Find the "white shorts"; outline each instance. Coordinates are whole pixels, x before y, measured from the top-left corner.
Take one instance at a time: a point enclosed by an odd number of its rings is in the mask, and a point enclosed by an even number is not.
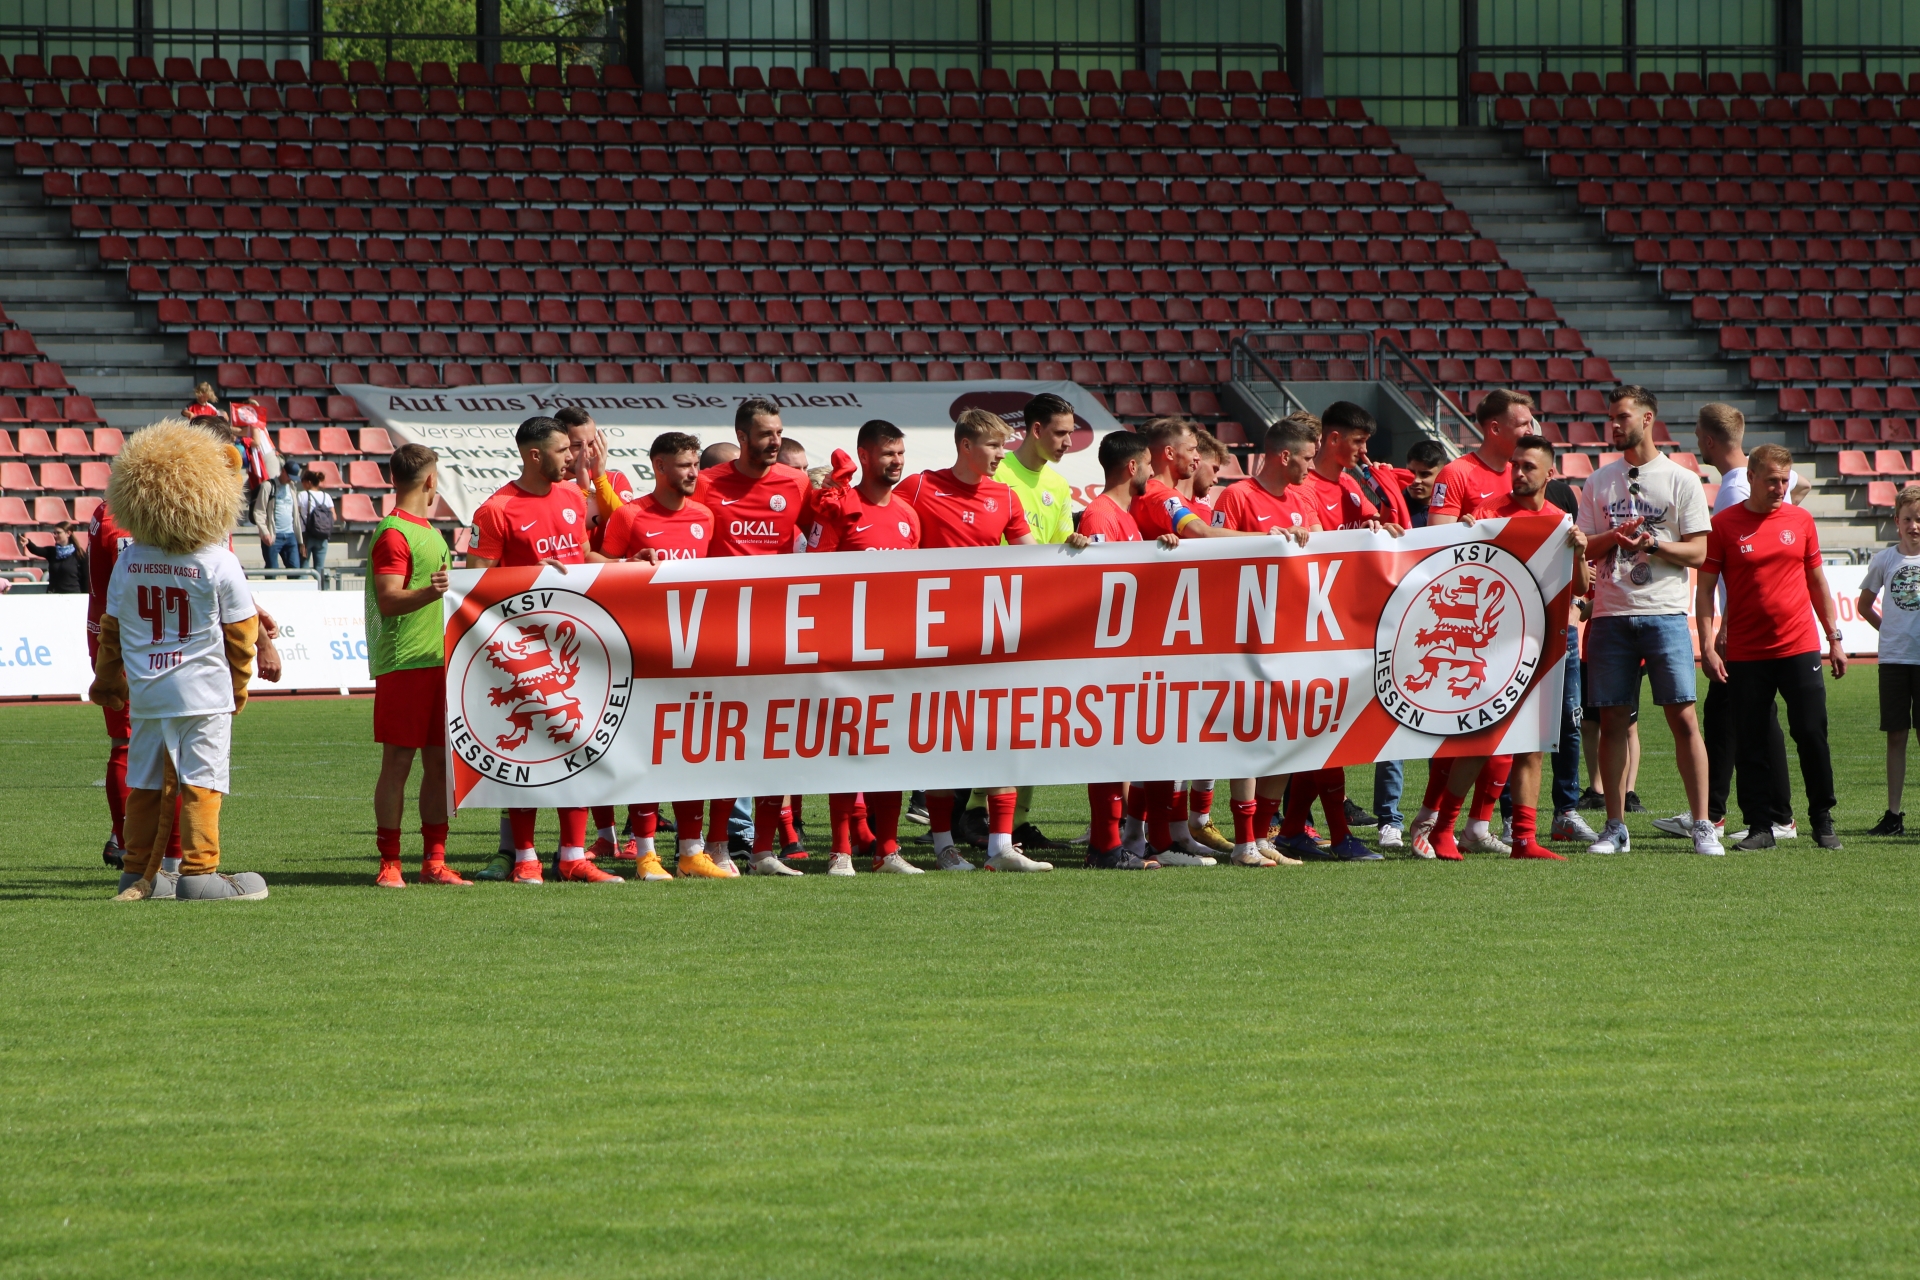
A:
[[[132,719],[128,751],[127,784],[131,789],[158,790],[163,786],[165,761],[171,758],[180,783],[226,793],[229,789],[229,769],[232,713],[225,712],[206,715]]]

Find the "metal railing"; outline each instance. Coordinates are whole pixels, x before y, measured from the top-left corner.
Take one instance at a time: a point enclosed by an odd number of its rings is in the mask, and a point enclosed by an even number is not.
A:
[[[1307,408],[1287,386],[1291,382],[1368,381],[1385,383],[1396,391],[1427,433],[1457,451],[1477,446],[1481,436],[1473,420],[1426,372],[1419,361],[1404,350],[1393,335],[1369,330],[1303,327],[1250,331],[1231,343],[1229,352],[1232,378],[1258,395],[1259,383],[1271,383],[1285,413]]]

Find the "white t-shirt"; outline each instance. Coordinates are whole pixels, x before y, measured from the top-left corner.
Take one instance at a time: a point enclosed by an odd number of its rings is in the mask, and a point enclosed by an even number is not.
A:
[[[1598,469],[1582,489],[1578,514],[1579,529],[1590,536],[1608,531],[1636,516],[1644,518],[1643,528],[1661,542],[1674,542],[1710,530],[1710,518],[1699,477],[1659,454],[1647,463],[1633,466],[1624,458]],[[1646,552],[1634,553],[1617,548],[1595,564],[1594,616],[1656,616],[1692,613],[1688,570]]]
[[[1881,625],[1879,633],[1878,656],[1880,662],[1920,665],[1920,556],[1906,556],[1894,545],[1883,549],[1874,556],[1862,581],[1862,591],[1880,594]]]
[[[256,609],[241,565],[232,552],[221,545],[182,555],[135,543],[121,552],[109,582],[105,612],[117,619],[130,696],[130,716],[145,719],[233,712],[232,678],[226,655],[224,625],[256,616]]]
[[[1716,515],[1738,502],[1744,502],[1751,494],[1747,468],[1743,466],[1724,472],[1719,483],[1719,488],[1712,506],[1712,514]],[[1801,497],[1811,491],[1811,482],[1801,473],[1794,471],[1792,484],[1789,490],[1788,500],[1798,505]]]

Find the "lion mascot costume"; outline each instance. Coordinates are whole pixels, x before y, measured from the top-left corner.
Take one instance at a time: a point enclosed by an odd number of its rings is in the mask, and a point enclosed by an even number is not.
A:
[[[101,624],[92,700],[108,708],[128,707],[130,718],[124,864],[117,901],[265,899],[267,884],[257,873],[220,874],[219,814],[228,788],[232,717],[245,705],[260,625],[243,570],[226,543],[244,488],[241,455],[232,445],[205,428],[169,418],[135,433],[114,463],[106,500],[123,530],[134,540],[120,555],[112,574]],[[161,868],[167,837],[160,829],[178,785],[181,866],[177,875]]]

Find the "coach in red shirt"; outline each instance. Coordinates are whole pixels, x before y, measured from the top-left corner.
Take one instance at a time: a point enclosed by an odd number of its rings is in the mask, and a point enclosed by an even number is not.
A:
[[[1727,683],[1736,719],[1736,771],[1742,808],[1750,834],[1735,847],[1745,850],[1773,847],[1772,806],[1754,788],[1772,775],[1767,763],[1768,727],[1776,694],[1785,699],[1790,733],[1798,752],[1816,844],[1825,849],[1840,849],[1831,814],[1836,801],[1829,748],[1820,638],[1823,632],[1835,679],[1844,675],[1846,661],[1812,516],[1786,500],[1793,483],[1792,456],[1784,446],[1767,444],[1754,449],[1748,456],[1749,499],[1714,516],[1696,586],[1695,613],[1703,665],[1710,680]],[[1727,610],[1723,621],[1715,618],[1716,586],[1723,575],[1727,582]]]

